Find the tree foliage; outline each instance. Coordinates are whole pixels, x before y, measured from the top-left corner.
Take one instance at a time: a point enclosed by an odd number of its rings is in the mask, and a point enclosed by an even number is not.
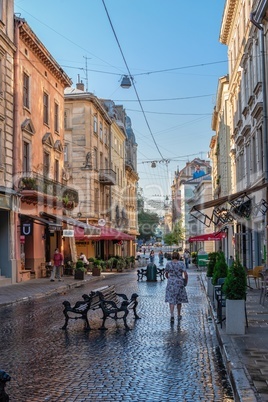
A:
[[[151,238],[155,236],[155,230],[159,223],[159,216],[155,213],[147,211],[146,213],[142,208],[138,213],[138,220],[139,234],[138,238],[143,240],[146,241],[150,240]]]
[[[232,266],[228,269],[228,273],[225,281],[223,287],[223,291],[225,294],[227,299],[234,300],[241,300],[245,299],[246,295],[246,290],[247,286],[245,269],[238,258],[236,258],[232,264]]]
[[[182,221],[180,220],[175,223],[175,224],[172,232],[168,233],[163,237],[165,244],[166,244],[170,246],[176,244],[174,245],[178,245],[180,241],[183,241],[185,236],[185,231],[183,227],[182,226]]]

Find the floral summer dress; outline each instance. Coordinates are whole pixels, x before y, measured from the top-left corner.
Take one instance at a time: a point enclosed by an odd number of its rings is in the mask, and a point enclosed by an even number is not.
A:
[[[177,304],[188,303],[188,299],[183,279],[182,272],[187,270],[186,269],[184,264],[181,260],[176,262],[168,262],[165,268],[165,272],[168,272],[168,280],[166,290],[165,298],[165,302],[176,305]]]

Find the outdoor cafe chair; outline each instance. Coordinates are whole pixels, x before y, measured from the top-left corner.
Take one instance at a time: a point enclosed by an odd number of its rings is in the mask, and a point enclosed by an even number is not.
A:
[[[263,266],[256,266],[251,270],[247,270],[247,273],[248,287],[250,287],[250,279],[254,279],[255,283],[255,287],[258,288],[259,288],[260,284],[260,273],[263,269]]]
[[[261,272],[260,273],[260,277],[261,281],[260,288],[261,292],[260,293],[260,304],[264,305],[266,297],[267,299],[268,297],[268,270],[265,271]]]

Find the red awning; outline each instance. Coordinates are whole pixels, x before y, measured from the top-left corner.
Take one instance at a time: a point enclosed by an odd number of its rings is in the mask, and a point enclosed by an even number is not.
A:
[[[188,240],[190,243],[192,242],[196,242],[213,241],[219,241],[227,237],[227,234],[224,232],[219,232],[217,233],[212,233],[195,236],[189,238]]]
[[[113,228],[106,227],[102,226],[104,227],[100,227],[101,231],[101,233],[99,239],[102,240],[134,240],[135,238],[123,232],[117,230]]]
[[[119,231],[115,229],[106,227],[99,227],[98,229],[102,230],[101,231],[100,235],[96,236],[86,235],[84,233],[84,229],[82,228],[74,227],[74,235],[76,240],[85,240],[83,241],[89,240],[93,240],[97,241],[102,240],[119,240],[117,241],[124,240],[135,240],[135,237]]]

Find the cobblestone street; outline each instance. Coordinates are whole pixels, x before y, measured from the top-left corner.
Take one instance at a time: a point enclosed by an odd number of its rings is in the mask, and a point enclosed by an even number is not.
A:
[[[118,401],[169,401],[210,402],[233,401],[232,393],[223,368],[213,325],[208,319],[208,310],[207,301],[196,272],[190,272],[188,290],[189,304],[183,306],[181,323],[170,324],[168,306],[164,301],[166,282],[137,282],[136,272],[132,271],[115,276],[106,275],[106,279],[70,291],[66,294],[53,295],[49,297],[0,308],[1,330],[0,334],[1,354],[0,368],[8,372],[12,378],[6,389],[11,402]],[[91,332],[84,332],[82,320],[71,320],[67,332],[60,329],[64,322],[62,301],[67,300],[74,302],[80,299],[82,294],[106,284],[116,284],[116,291],[129,295],[136,291],[139,295],[138,313],[142,319],[134,321],[131,312],[127,318],[132,331],[125,331],[122,320],[116,325],[114,321],[107,320],[108,331],[99,331],[101,314],[99,310],[89,313]]]

